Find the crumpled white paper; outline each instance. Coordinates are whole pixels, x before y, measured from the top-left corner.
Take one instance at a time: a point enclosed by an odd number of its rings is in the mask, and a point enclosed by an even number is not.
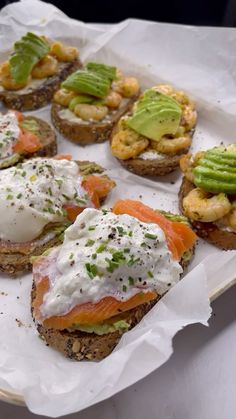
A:
[[[119,345],[109,357],[99,363],[89,362],[76,363],[65,358],[60,354],[48,347],[39,339],[31,319],[30,304],[31,274],[14,281],[2,276],[0,280],[0,328],[2,338],[0,342],[0,388],[22,394],[30,410],[35,413],[56,417],[80,410],[109,397],[147,375],[165,362],[172,354],[172,337],[186,325],[198,322],[206,325],[210,314],[208,295],[212,296],[231,283],[235,274],[236,252],[224,252],[200,241],[188,273],[182,281],[167,293],[133,330],[124,335]],[[236,61],[235,48],[236,34],[234,29],[198,28],[133,20],[127,20],[106,30],[98,25],[88,25],[68,18],[52,5],[35,0],[24,0],[9,5],[0,12],[0,39],[1,51],[7,51],[14,40],[29,30],[65,40],[79,47],[82,60],[91,59],[117,65],[128,73],[139,77],[144,88],[159,82],[169,82],[187,91],[196,100],[199,113],[199,123],[193,140],[193,150],[208,148],[223,141],[228,144],[233,141],[236,128],[235,112],[236,108]],[[95,160],[108,169],[108,174],[118,182],[107,203],[108,208],[117,198],[139,199],[154,207],[178,212],[178,192],[181,176],[179,172],[156,180],[138,177],[124,170],[111,155],[108,143],[82,147],[75,145],[58,135],[59,152],[71,153],[75,159]],[[33,112],[40,117],[50,121],[50,107]]]

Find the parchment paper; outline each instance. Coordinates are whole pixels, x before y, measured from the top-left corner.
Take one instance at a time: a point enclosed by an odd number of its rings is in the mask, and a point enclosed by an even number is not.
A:
[[[83,409],[116,393],[142,378],[164,363],[171,356],[173,336],[186,325],[198,322],[206,325],[210,314],[208,294],[221,280],[233,279],[236,263],[236,252],[224,252],[200,241],[193,261],[185,278],[169,292],[133,330],[124,335],[116,350],[106,359],[100,363],[88,362],[77,363],[66,359],[60,354],[45,345],[39,338],[31,320],[29,298],[31,286],[31,274],[14,281],[3,276],[0,279],[0,388],[11,390],[23,395],[28,407],[35,413],[56,417]],[[68,41],[79,47],[82,60],[91,59],[117,65],[129,74],[138,76],[144,88],[160,82],[167,82],[187,91],[196,101],[199,114],[199,123],[193,141],[193,151],[210,147],[223,141],[227,144],[235,141],[236,121],[235,115],[236,107],[236,56],[235,52],[236,34],[235,29],[198,28],[133,20],[127,20],[106,30],[98,25],[88,25],[68,18],[52,5],[35,0],[26,0],[9,5],[0,12],[0,41],[1,51],[7,50],[15,39],[29,30]],[[154,207],[178,212],[177,194],[181,177],[180,172],[158,179],[141,178],[124,170],[110,154],[108,143],[84,147],[76,146],[58,135],[59,152],[71,153],[75,159],[95,160],[108,169],[108,174],[116,180],[118,185],[106,204],[107,208],[119,197],[138,199]],[[40,117],[50,121],[50,107],[33,112]]]

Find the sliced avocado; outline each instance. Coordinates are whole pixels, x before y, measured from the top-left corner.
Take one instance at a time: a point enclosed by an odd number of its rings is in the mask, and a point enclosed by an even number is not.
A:
[[[27,131],[31,132],[35,134],[38,134],[39,132],[39,126],[37,122],[33,119],[24,119],[22,120],[24,121],[20,122],[20,126]]]
[[[21,157],[20,155],[21,154],[15,153],[9,157],[2,159],[0,159],[0,169],[3,169],[8,167],[13,166],[20,161]]]
[[[97,98],[104,98],[108,94],[111,85],[111,81],[105,77],[97,73],[91,72],[84,70],[78,70],[72,74],[62,83],[62,87],[69,90],[87,95],[95,96]]]
[[[196,166],[193,170],[194,180],[194,184],[199,187],[209,192],[216,193],[236,194],[236,149],[235,145],[231,145],[226,147],[216,147],[204,153],[204,157],[198,161]]]
[[[168,134],[171,135],[175,135],[179,127],[182,111],[181,107],[175,100],[168,96],[154,91],[150,89],[144,93],[143,98],[138,101],[135,106],[133,115],[129,117],[126,123],[128,127],[146,137],[155,141],[159,141],[161,137]]]
[[[73,112],[76,105],[79,104],[89,104],[93,103],[94,99],[92,96],[84,95],[78,95],[71,100],[69,105],[69,109]]]
[[[83,324],[84,325],[78,324],[74,325],[72,329],[73,330],[79,330],[88,333],[94,333],[98,335],[102,335],[115,332],[117,331],[122,332],[124,332],[128,330],[130,326],[125,320],[120,320],[113,323],[108,323],[104,322],[91,325]]]
[[[26,82],[34,66],[42,58],[49,52],[49,46],[43,39],[32,33],[29,32],[14,44],[14,51],[9,61],[10,65],[11,74],[15,81],[21,83]]]
[[[116,75],[117,69],[116,67],[98,63],[93,62],[89,62],[88,64],[87,62],[86,68],[88,71],[92,71],[106,77],[107,78],[112,81],[115,79],[116,79]]]

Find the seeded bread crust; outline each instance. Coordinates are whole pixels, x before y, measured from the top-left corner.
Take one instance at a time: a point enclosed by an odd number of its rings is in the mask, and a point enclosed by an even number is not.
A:
[[[46,226],[44,232],[36,240],[31,242],[30,248],[26,250],[22,248],[20,249],[15,246],[10,247],[8,246],[4,247],[4,242],[0,241],[0,272],[10,275],[13,278],[22,273],[26,271],[31,271],[32,269],[31,257],[40,255],[48,249],[55,246],[60,245],[62,240],[60,234],[47,241],[46,243],[39,245],[38,241],[44,238],[47,233],[48,235],[48,228],[51,226]],[[81,174],[88,175],[94,173],[103,173],[104,169],[100,166],[95,163],[90,162],[86,161],[77,161],[78,166],[79,165]],[[58,224],[54,226],[59,226]],[[67,227],[65,225],[65,230]]]
[[[194,221],[190,219],[190,222],[197,235],[205,240],[210,243],[218,247],[223,250],[236,250],[236,233],[227,231],[220,229],[217,225],[212,222],[206,223],[207,222]],[[180,210],[184,216],[183,201],[184,197],[186,197],[191,190],[195,188],[195,185],[189,181],[184,177],[180,188],[179,195],[179,206]]]
[[[54,102],[52,104],[51,111],[51,115],[52,121],[54,125],[58,130],[65,138],[70,140],[81,145],[85,145],[95,143],[100,143],[110,139],[111,134],[113,129],[115,125],[121,117],[123,115],[131,109],[133,104],[139,95],[137,95],[129,99],[122,105],[116,110],[109,112],[110,118],[110,122],[91,122],[87,124],[82,124],[65,119],[60,117],[59,112],[66,108]]]
[[[60,87],[61,82],[65,80],[69,75],[83,66],[79,60],[75,60],[68,63],[63,63],[58,71],[56,75],[49,77],[41,86],[37,87],[31,91],[23,93],[15,91],[7,91],[9,90],[0,91],[0,101],[2,101],[7,108],[16,110],[21,111],[28,111],[38,109],[49,104],[52,100],[54,94]]]
[[[36,294],[36,288],[34,282],[33,282],[31,294],[31,310],[33,319],[40,336],[45,342],[48,345],[62,353],[66,357],[78,361],[85,360],[98,361],[103,359],[110,354],[119,342],[124,332],[117,331],[115,332],[106,334],[101,336],[94,333],[89,333],[78,331],[59,330],[47,328],[37,322],[34,317],[33,304]],[[162,297],[158,295],[158,296],[155,300],[140,305],[133,309],[123,313],[121,318],[131,325],[129,330],[136,326],[158,301]],[[182,265],[183,269],[186,269],[192,259],[191,257],[188,261],[181,260],[180,264]],[[194,254],[194,247],[192,250],[192,257]]]

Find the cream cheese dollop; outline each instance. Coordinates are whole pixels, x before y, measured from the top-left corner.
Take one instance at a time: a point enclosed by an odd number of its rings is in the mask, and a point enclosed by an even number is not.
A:
[[[4,170],[0,172],[0,239],[13,242],[25,242],[30,241],[38,237],[41,233],[46,225],[50,223],[64,222],[66,219],[66,213],[63,207],[65,204],[72,203],[78,206],[92,205],[87,193],[81,185],[82,179],[79,175],[79,169],[77,164],[73,161],[44,158],[35,158],[13,167]]]
[[[112,296],[118,300],[126,301],[137,293],[155,290],[160,296],[172,286],[178,282],[182,271],[180,264],[174,260],[168,248],[164,232],[158,225],[144,223],[128,215],[116,215],[111,212],[104,213],[100,210],[90,209],[85,209],[77,218],[74,224],[66,230],[62,246],[53,250],[47,257],[51,258],[51,263],[35,269],[40,269],[39,277],[48,276],[50,283],[50,289],[45,295],[41,309],[41,313],[44,318],[66,314],[76,305],[91,302],[95,303],[108,296]]]
[[[5,114],[0,114],[0,159],[3,159],[9,157],[13,154],[13,146],[16,142],[18,139],[20,135],[20,129],[19,127],[17,118],[15,113],[11,111],[10,111]]]

